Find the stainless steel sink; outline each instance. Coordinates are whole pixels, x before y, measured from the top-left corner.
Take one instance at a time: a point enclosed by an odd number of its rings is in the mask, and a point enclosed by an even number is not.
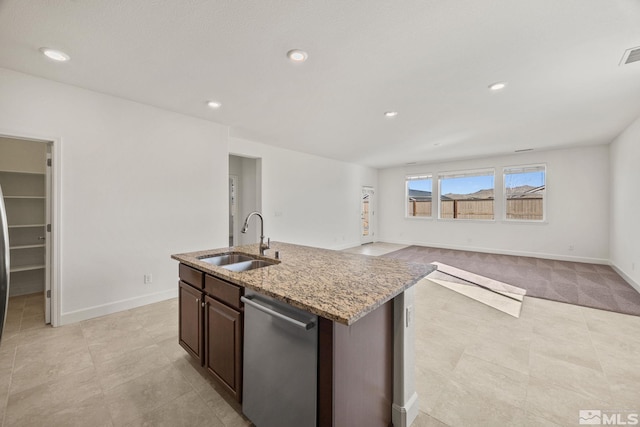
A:
[[[255,260],[255,258],[248,255],[243,254],[239,253],[226,253],[210,257],[200,258],[200,261],[206,262],[210,264],[218,266],[222,266],[250,261]]]
[[[259,260],[254,259],[250,260],[224,265],[221,267],[231,271],[238,272],[242,272],[264,267],[276,264],[276,262],[274,262],[263,260]]]

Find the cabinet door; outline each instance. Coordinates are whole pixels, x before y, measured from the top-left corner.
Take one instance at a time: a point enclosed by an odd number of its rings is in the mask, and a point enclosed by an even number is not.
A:
[[[205,331],[205,339],[206,345],[205,364],[209,372],[219,380],[237,400],[241,402],[242,370],[242,318],[240,312],[222,304],[215,299],[205,296],[206,306]]]
[[[182,281],[179,284],[179,344],[189,353],[194,357],[199,360],[202,366],[203,360],[203,336],[202,331],[203,293]]]

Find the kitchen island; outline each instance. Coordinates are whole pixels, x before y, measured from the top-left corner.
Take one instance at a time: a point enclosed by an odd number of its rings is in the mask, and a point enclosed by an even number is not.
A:
[[[414,264],[392,259],[366,256],[277,242],[273,242],[265,256],[260,256],[258,244],[172,255],[180,263],[181,291],[181,344],[194,356],[204,361],[204,353],[215,351],[219,344],[208,344],[187,329],[189,323],[197,323],[206,329],[207,321],[202,321],[202,314],[183,315],[182,311],[201,304],[205,308],[205,299],[213,304],[225,303],[216,311],[229,320],[230,336],[241,335],[243,306],[240,300],[246,288],[318,316],[318,361],[317,426],[379,425],[386,427],[393,422],[396,427],[410,423],[417,412],[416,396],[413,387],[413,327],[407,314],[411,312],[411,287],[435,268],[430,265]],[[202,260],[213,256],[230,252],[248,254],[257,259],[269,260],[273,265],[238,273]],[[242,367],[240,361],[230,364],[225,360],[221,365],[229,367],[223,375],[210,370],[217,379],[224,382],[237,399],[241,400]],[[241,359],[241,342],[230,353]],[[213,295],[206,289],[223,292]],[[184,322],[186,341],[182,340]],[[281,259],[273,259],[277,250]]]

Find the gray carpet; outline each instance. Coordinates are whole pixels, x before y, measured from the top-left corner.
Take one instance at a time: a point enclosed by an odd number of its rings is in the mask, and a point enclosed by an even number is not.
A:
[[[382,256],[420,263],[430,263],[436,261],[526,289],[529,296],[632,315],[640,316],[640,294],[633,288],[609,266],[603,265],[494,254],[416,246],[410,246]]]

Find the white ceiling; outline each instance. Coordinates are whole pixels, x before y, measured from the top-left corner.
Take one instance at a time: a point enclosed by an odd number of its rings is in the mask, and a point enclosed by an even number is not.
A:
[[[640,1],[636,0],[386,0],[0,0],[0,66],[225,124],[231,127],[231,135],[277,146],[376,167],[508,153],[518,149],[558,147],[608,143],[640,114],[640,62],[624,66],[618,65],[626,48],[640,46]],[[51,62],[37,51],[44,46],[64,50],[73,60],[63,64]],[[306,49],[310,57],[305,64],[292,64],[285,55],[292,48]],[[508,81],[507,89],[492,94],[486,86],[497,81]],[[215,112],[204,105],[209,98],[221,101],[224,106]],[[389,109],[400,113],[392,120],[382,115]]]

